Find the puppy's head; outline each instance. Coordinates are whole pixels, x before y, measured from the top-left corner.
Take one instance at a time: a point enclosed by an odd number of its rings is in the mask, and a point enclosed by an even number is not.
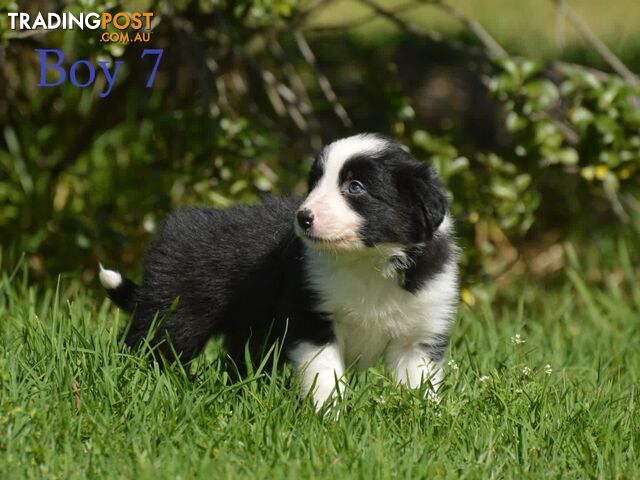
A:
[[[415,245],[429,241],[445,217],[447,202],[441,186],[433,169],[417,161],[399,145],[383,137],[366,134],[341,139],[325,147],[314,162],[309,175],[309,193],[297,211],[295,222],[296,233],[313,249],[356,250],[383,244]]]

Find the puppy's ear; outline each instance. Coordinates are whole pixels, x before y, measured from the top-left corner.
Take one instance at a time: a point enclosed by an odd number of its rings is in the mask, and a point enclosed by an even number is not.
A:
[[[405,192],[412,204],[412,208],[418,210],[418,220],[421,224],[422,241],[430,240],[444,219],[447,210],[448,204],[443,187],[434,169],[424,164],[416,162],[403,167],[399,179],[399,188],[401,192]]]

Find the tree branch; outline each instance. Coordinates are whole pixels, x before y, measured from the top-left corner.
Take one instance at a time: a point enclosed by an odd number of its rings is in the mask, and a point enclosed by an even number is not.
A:
[[[334,111],[345,127],[350,128],[354,125],[345,109],[339,101],[326,75],[321,71],[316,58],[308,43],[302,33],[299,29],[294,29],[293,35],[299,50],[305,60],[315,71],[318,83],[324,95],[333,107]]]
[[[464,14],[459,10],[444,0],[418,0],[420,3],[433,5],[451,16],[460,22],[470,31],[476,36],[485,47],[489,55],[492,59],[508,57],[508,53],[488,32],[480,23],[472,19]]]
[[[421,27],[415,24],[400,18],[397,14],[392,11],[382,7],[372,0],[358,0],[363,4],[370,8],[379,15],[385,18],[405,32],[416,37],[427,40],[440,45],[445,45],[455,51],[462,52],[470,56],[486,60],[488,59],[488,54],[485,49],[467,45],[462,42],[455,40],[448,40],[441,33]]]
[[[304,32],[313,33],[332,33],[355,28],[365,25],[380,18],[378,13],[371,13],[355,20],[338,24],[321,26],[306,28]],[[414,9],[420,6],[419,1],[412,0],[396,7],[389,11],[396,15],[403,12]]]
[[[581,18],[566,4],[564,0],[550,0],[555,4],[562,14],[578,28],[583,36],[596,50],[601,56],[611,67],[615,71],[630,84],[634,86],[640,86],[640,79],[602,42]]]
[[[269,50],[277,62],[279,62],[285,76],[288,77],[291,89],[295,91],[300,100],[299,105],[300,112],[306,117],[309,127],[309,140],[314,150],[318,150],[322,148],[323,142],[320,132],[321,132],[320,124],[315,114],[310,97],[306,87],[295,66],[289,61],[277,39],[274,39],[269,46]]]
[[[336,0],[312,0],[308,6],[303,10],[298,11],[294,16],[290,25],[296,28],[300,26],[316,11],[321,8],[326,6],[335,1]]]

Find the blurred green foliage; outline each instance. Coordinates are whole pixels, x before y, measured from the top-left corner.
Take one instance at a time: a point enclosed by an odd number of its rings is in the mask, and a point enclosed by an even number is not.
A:
[[[108,2],[20,2],[19,11],[115,11],[132,9],[153,11],[157,20],[150,45],[113,45],[100,43],[95,31],[58,31],[26,36],[9,30],[4,12],[18,10],[18,4],[0,0],[0,235],[3,245],[27,251],[33,273],[41,278],[79,268],[89,282],[98,260],[134,269],[149,236],[169,210],[181,205],[199,203],[223,207],[239,202],[256,202],[265,194],[303,194],[307,168],[320,146],[335,138],[366,130],[390,134],[406,144],[418,158],[435,163],[451,194],[461,240],[467,246],[465,260],[471,273],[498,275],[522,239],[561,223],[565,230],[577,222],[599,222],[594,212],[616,213],[621,220],[628,214],[619,193],[637,189],[640,158],[640,90],[614,75],[578,66],[552,66],[521,58],[481,59],[482,69],[473,68],[480,60],[416,39],[407,31],[382,47],[360,44],[342,30],[331,36],[306,36],[305,23],[322,3],[290,0]],[[454,64],[481,87],[474,95],[488,99],[484,110],[468,106],[446,122],[432,122],[421,108],[420,82],[407,85],[406,79],[425,66],[417,62],[429,55],[428,68]],[[77,60],[125,61],[111,95],[100,99],[106,81],[98,75],[95,85],[81,89],[67,83],[57,88],[39,88],[35,48],[62,48],[68,65]],[[144,88],[151,64],[139,58],[144,47],[165,49],[153,89]],[[478,144],[462,127],[470,115],[491,126],[495,137]],[[443,100],[452,104],[469,93],[449,90]],[[414,53],[409,62],[397,58],[410,43]],[[457,83],[455,75],[444,80]]]

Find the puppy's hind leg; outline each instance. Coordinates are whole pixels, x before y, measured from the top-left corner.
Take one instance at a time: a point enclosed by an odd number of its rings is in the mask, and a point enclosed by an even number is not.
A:
[[[131,324],[124,343],[131,347],[138,347],[145,344],[151,347],[154,358],[159,359],[158,353],[167,361],[172,362],[177,359],[184,364],[194,358],[202,349],[210,337],[210,332],[200,323],[196,322],[187,314],[174,305],[168,308],[143,303],[139,305],[133,316]]]

